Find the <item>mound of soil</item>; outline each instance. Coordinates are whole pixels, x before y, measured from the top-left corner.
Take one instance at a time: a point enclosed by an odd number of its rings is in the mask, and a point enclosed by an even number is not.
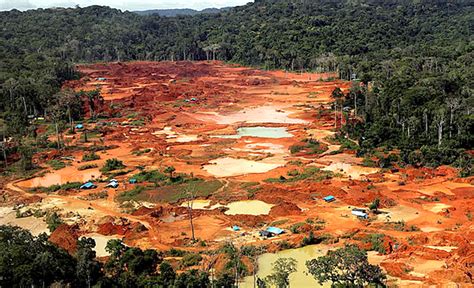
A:
[[[270,211],[270,215],[274,217],[292,215],[297,215],[301,213],[301,210],[296,204],[287,202],[282,203],[272,207]]]
[[[66,224],[63,224],[58,227],[52,233],[49,237],[49,241],[53,243],[66,250],[70,255],[74,254],[77,250],[77,241],[79,237],[79,227],[76,225],[71,226]]]

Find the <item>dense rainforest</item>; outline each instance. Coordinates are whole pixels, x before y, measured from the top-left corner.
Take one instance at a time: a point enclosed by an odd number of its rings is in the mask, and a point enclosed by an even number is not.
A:
[[[370,153],[377,147],[400,150],[398,161],[417,165],[429,165],[454,164],[461,167],[463,176],[472,174],[472,157],[463,151],[472,150],[474,119],[472,113],[474,102],[474,58],[473,45],[474,12],[472,1],[439,1],[405,0],[381,1],[365,0],[317,1],[297,0],[259,0],[244,6],[232,8],[217,14],[201,14],[192,16],[162,17],[158,15],[140,15],[100,6],[64,9],[41,9],[22,12],[15,10],[0,13],[0,113],[1,121],[5,123],[4,135],[18,139],[31,133],[29,118],[41,115],[49,116],[55,111],[81,105],[59,92],[62,81],[78,77],[72,65],[79,62],[143,60],[203,60],[216,59],[269,69],[328,71],[338,72],[341,78],[355,81],[351,91],[343,96],[341,107],[350,107],[355,116],[344,129],[350,136],[359,140],[360,153]],[[55,113],[67,121],[67,113]],[[62,105],[64,98],[70,99],[70,104]],[[79,111],[73,117],[81,117]]]

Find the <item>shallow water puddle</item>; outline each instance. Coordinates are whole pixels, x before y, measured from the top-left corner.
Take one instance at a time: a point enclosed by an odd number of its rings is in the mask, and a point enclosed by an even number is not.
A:
[[[199,120],[206,121],[213,121],[219,124],[232,124],[240,122],[253,123],[273,123],[296,124],[303,124],[308,122],[301,119],[295,118],[291,118],[288,116],[292,113],[279,109],[278,107],[270,106],[259,106],[261,107],[250,108],[244,109],[237,112],[232,113],[224,115],[216,113],[200,113],[195,115]]]
[[[237,129],[237,134],[231,135],[216,135],[211,137],[215,138],[238,139],[244,137],[249,137],[272,138],[286,138],[293,137],[293,135],[287,131],[286,127],[266,127],[259,126],[255,127],[241,127]]]
[[[191,204],[193,210],[194,209],[207,210],[211,210],[222,206],[223,205],[217,204],[210,206],[211,202],[212,201],[208,200],[194,199]],[[184,207],[188,207],[188,201],[185,201],[179,206]]]
[[[294,258],[297,262],[297,272],[291,274],[289,278],[290,287],[330,287],[330,284],[322,286],[311,276],[304,272],[307,272],[306,261],[325,255],[328,250],[320,245],[311,245],[300,248],[284,250],[276,253],[268,253],[261,255],[258,259],[258,268],[257,277],[264,278],[272,273],[272,265],[278,258]],[[244,278],[243,282],[241,283],[240,287],[245,288],[253,288],[253,276],[249,276]]]
[[[48,173],[41,177],[36,177],[29,180],[23,181],[18,183],[19,186],[31,188],[32,187],[46,187],[54,185],[60,185],[64,184],[68,182],[85,182],[90,180],[96,178],[100,177],[101,173],[98,169],[92,169],[84,171],[78,171],[70,167],[61,170],[54,173]]]
[[[271,163],[259,161],[255,161],[243,159],[239,159],[228,157],[221,158],[215,159],[209,162],[210,164],[203,166],[203,169],[209,173],[217,177],[225,177],[242,175],[254,173],[263,173],[282,166],[286,163],[283,161],[276,163]]]
[[[211,210],[221,207],[226,207],[229,209],[223,214],[230,215],[265,215],[269,214],[270,210],[274,205],[258,200],[248,200],[232,202],[226,205],[221,204],[217,203],[211,206],[210,207],[211,201],[209,200],[203,200],[197,199],[192,201],[192,209]],[[188,207],[188,202],[186,201],[179,206],[184,207]]]
[[[274,205],[266,203],[262,201],[258,200],[247,200],[243,201],[231,202],[224,207],[230,208],[223,214],[230,215],[265,215],[269,214],[270,210]]]

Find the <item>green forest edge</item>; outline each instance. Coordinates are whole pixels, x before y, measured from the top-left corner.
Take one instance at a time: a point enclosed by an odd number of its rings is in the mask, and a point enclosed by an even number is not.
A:
[[[3,29],[0,34],[0,79],[1,87],[0,108],[3,140],[1,158],[7,168],[4,173],[35,172],[31,159],[34,152],[41,148],[61,147],[61,143],[43,143],[36,133],[37,118],[43,116],[57,130],[64,131],[71,123],[84,117],[82,107],[88,104],[92,119],[102,117],[93,113],[95,106],[102,101],[98,92],[76,93],[60,89],[65,80],[80,78],[72,63],[84,62],[144,60],[205,60],[215,59],[268,69],[283,69],[295,71],[338,72],[341,79],[354,80],[350,92],[342,96],[337,89],[333,94],[337,105],[357,109],[355,120],[341,128],[341,133],[359,141],[358,154],[369,160],[380,154],[379,163],[391,163],[433,166],[448,164],[459,167],[461,176],[472,176],[472,156],[464,151],[472,149],[473,137],[473,56],[472,46],[473,8],[469,1],[444,2],[435,4],[422,1],[392,1],[388,3],[365,1],[343,1],[337,4],[332,1],[259,1],[216,15],[202,15],[190,17],[164,18],[156,16],[141,16],[104,7],[94,6],[87,8],[0,12],[0,19]],[[14,275],[35,275],[42,271],[43,276],[32,279],[25,276],[26,281],[60,281],[56,278],[47,280],[49,269],[35,269],[31,272],[26,268]],[[52,261],[49,253],[62,253],[43,239],[31,239],[42,243],[45,254],[36,261]],[[11,236],[0,238],[0,242],[12,243]],[[69,270],[58,274],[73,277]],[[5,158],[15,160],[11,168]],[[5,268],[23,269],[21,264]],[[184,277],[200,278],[187,272]],[[21,253],[30,250],[21,248]],[[31,266],[35,261],[26,261]]]
[[[249,245],[238,248],[231,243],[226,243],[216,249],[203,252],[210,261],[206,264],[200,254],[173,249],[167,251],[145,250],[127,246],[119,239],[108,240],[105,250],[111,255],[105,259],[98,260],[94,248],[96,244],[94,239],[83,237],[77,240],[75,252],[69,253],[49,241],[45,233],[33,237],[29,231],[16,227],[0,225],[0,286],[5,287],[166,287],[183,288],[236,287],[239,280],[248,275],[252,275],[243,261],[244,257],[256,267],[258,256],[266,251],[266,247]],[[329,281],[333,287],[385,287],[386,277],[379,266],[369,264],[367,252],[354,245],[347,245],[341,248],[330,251],[325,255],[305,262],[307,272],[321,284]],[[272,264],[272,272],[266,278],[252,277],[259,288],[270,287],[289,288],[289,276],[296,271],[297,260],[290,258],[280,258]],[[213,269],[220,254],[225,261],[223,269],[217,273]]]
[[[339,100],[341,107],[357,108],[355,117],[341,129],[360,144],[359,155],[366,155],[378,151],[400,151],[393,160],[408,164],[434,166],[450,164],[461,168],[461,176],[472,176],[472,155],[464,152],[473,148],[473,81],[474,77],[472,32],[474,15],[471,1],[441,1],[435,4],[422,1],[340,1],[257,1],[219,14],[175,17],[144,16],[105,7],[95,6],[71,9],[42,9],[23,12],[18,11],[0,12],[0,21],[3,28],[0,34],[0,80],[1,86],[0,119],[6,139],[12,138],[8,145],[3,145],[2,159],[14,154],[23,158],[22,169],[33,168],[27,158],[32,156],[31,138],[35,136],[35,117],[44,116],[51,123],[58,123],[58,129],[66,129],[65,123],[80,119],[83,115],[82,106],[87,102],[93,118],[95,106],[100,105],[100,96],[90,92],[79,95],[70,91],[59,92],[63,81],[80,77],[72,63],[105,61],[152,60],[197,60],[216,59],[269,69],[283,69],[297,71],[338,72],[341,79],[355,80],[351,90]]]

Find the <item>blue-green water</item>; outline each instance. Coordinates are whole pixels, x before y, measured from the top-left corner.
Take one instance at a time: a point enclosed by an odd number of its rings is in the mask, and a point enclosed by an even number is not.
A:
[[[256,127],[241,127],[237,129],[237,134],[231,135],[218,135],[213,137],[221,138],[238,139],[242,137],[249,137],[272,138],[286,138],[294,136],[287,131],[286,127],[262,127],[258,126]]]

